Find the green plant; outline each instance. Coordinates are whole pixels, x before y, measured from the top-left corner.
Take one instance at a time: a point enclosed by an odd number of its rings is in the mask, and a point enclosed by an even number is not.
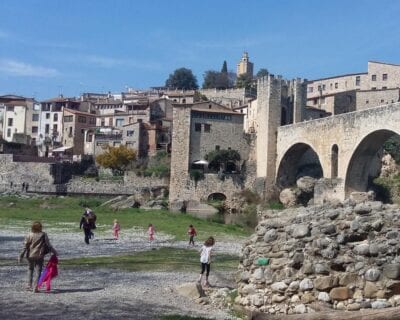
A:
[[[203,171],[201,170],[196,169],[192,169],[191,171],[190,169],[190,178],[196,182],[196,183],[201,180],[205,178]]]
[[[207,159],[209,163],[209,168],[218,172],[223,164],[226,168],[226,166],[228,162],[236,162],[241,160],[241,157],[238,151],[229,149],[227,150],[223,149],[221,150],[214,150],[208,153],[205,157],[206,161]]]
[[[245,189],[239,193],[240,197],[244,199],[244,201],[248,204],[256,204],[260,203],[261,199],[259,195],[249,189]]]
[[[246,205],[242,211],[242,212],[238,219],[237,224],[248,228],[253,229],[257,226],[258,222],[257,211],[257,205],[255,204],[248,204],[250,205]]]

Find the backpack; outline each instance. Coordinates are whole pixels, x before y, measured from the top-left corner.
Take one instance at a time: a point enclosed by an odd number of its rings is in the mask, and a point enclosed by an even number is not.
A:
[[[97,218],[94,212],[89,212],[88,217],[88,222],[90,226],[91,229],[96,229],[96,225],[95,223]]]

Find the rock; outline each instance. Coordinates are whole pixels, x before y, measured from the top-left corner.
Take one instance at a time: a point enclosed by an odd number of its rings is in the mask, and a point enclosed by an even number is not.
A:
[[[350,201],[356,204],[365,202],[371,200],[373,200],[370,195],[366,192],[352,192],[349,197]]]
[[[197,283],[185,283],[175,287],[175,288],[178,293],[179,294],[188,298],[195,300],[201,297],[205,296],[204,290],[203,290],[201,285]]]
[[[293,228],[292,232],[292,236],[295,238],[302,238],[310,235],[310,229],[308,225],[299,225],[294,228]]]
[[[369,254],[369,245],[365,243],[364,244],[360,244],[356,246],[355,246],[353,250],[355,254],[366,256],[370,255]]]
[[[299,287],[300,285],[300,289],[301,291],[305,291],[312,290],[314,288],[312,280],[311,280],[307,278],[306,278],[301,281]]]
[[[319,263],[314,266],[314,272],[317,274],[322,274],[326,275],[330,273],[329,268],[326,264],[323,264]]]
[[[293,295],[290,300],[291,303],[295,303],[300,302],[300,299],[298,295]]]
[[[321,301],[326,302],[330,302],[331,300],[329,294],[326,292],[319,292],[318,296],[318,300]]]
[[[283,189],[280,194],[279,197],[280,202],[284,205],[285,208],[288,208],[293,207],[297,205],[297,202],[298,196],[296,191],[292,189],[288,188],[284,189]]]
[[[309,176],[304,176],[300,178],[296,181],[297,188],[298,187],[302,192],[307,193],[313,193],[316,180],[316,179]]]
[[[264,298],[263,296],[259,294],[255,294],[255,295],[250,296],[250,300],[252,305],[259,307],[263,305],[264,303]]]
[[[347,310],[350,311],[357,311],[361,309],[361,305],[358,303],[352,303],[347,305]]]
[[[395,231],[389,231],[388,233],[387,231],[386,238],[389,239],[398,239],[399,237],[399,232]]]
[[[354,273],[344,273],[339,276],[339,285],[341,286],[345,286],[354,285],[357,281],[359,279],[358,274]]]
[[[291,263],[290,261],[289,266],[296,269],[300,269],[303,263],[304,259],[304,254],[300,252],[296,252],[293,257]]]
[[[338,302],[336,306],[336,309],[339,310],[345,310],[346,308],[345,304],[342,302]]]
[[[336,232],[336,226],[333,224],[329,224],[325,226],[321,229],[321,231],[322,233],[327,234],[329,235],[337,233]]]
[[[264,279],[264,270],[261,268],[256,268],[252,276],[257,282],[265,280]]]
[[[378,289],[375,283],[369,282],[368,281],[365,283],[364,290],[364,296],[367,298],[375,298],[378,291]]]
[[[369,281],[373,282],[378,281],[379,278],[381,274],[381,271],[377,269],[369,269],[365,272],[365,276],[364,274],[366,280]]]
[[[249,272],[245,271],[241,273],[240,276],[241,281],[246,282],[248,282],[250,278],[250,276],[251,276]]]
[[[307,304],[309,304],[315,301],[315,298],[313,293],[309,291],[307,292],[305,292],[301,297],[301,302]]]
[[[393,307],[399,306],[400,304],[400,295],[396,295],[392,296],[389,300],[389,301]]]
[[[265,231],[264,240],[267,243],[269,243],[277,239],[278,235],[277,231],[275,230],[277,229],[271,229],[266,232]]]
[[[391,307],[391,305],[388,301],[384,300],[376,300],[378,301],[373,301],[371,304],[372,308],[375,309],[379,309]]]
[[[386,278],[398,280],[400,279],[400,264],[398,263],[394,263],[392,264],[385,264],[383,267],[383,274]]]
[[[312,263],[308,261],[307,261],[303,263],[302,272],[307,275],[312,274],[314,273],[314,269]]]
[[[303,314],[307,312],[307,309],[305,305],[303,304],[298,304],[300,305],[296,305],[293,310],[294,313],[297,314]]]
[[[282,295],[274,294],[272,297],[272,302],[275,303],[280,303],[284,301],[285,299],[286,301],[286,297]]]
[[[346,287],[338,287],[331,289],[331,290],[329,294],[331,299],[341,301],[349,299],[351,297],[351,293],[349,289]]]
[[[338,216],[339,218],[339,213],[336,209],[335,211],[331,211],[326,214],[326,216],[331,220],[335,220]]]
[[[277,283],[273,283],[270,287],[273,292],[284,293],[288,287],[288,285],[283,282],[275,282]]]
[[[355,206],[354,211],[356,214],[361,215],[369,214],[371,211],[372,210],[369,204],[367,203],[360,203]]]
[[[314,281],[314,286],[317,290],[322,291],[328,291],[334,287],[336,287],[338,284],[338,278],[335,276],[326,276],[322,277],[317,277]]]

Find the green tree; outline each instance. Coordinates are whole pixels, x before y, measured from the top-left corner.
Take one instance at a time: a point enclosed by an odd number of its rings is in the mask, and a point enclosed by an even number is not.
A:
[[[173,89],[188,90],[194,90],[198,88],[197,80],[190,69],[184,68],[179,68],[174,71],[174,73],[170,74],[168,79],[167,79],[165,84],[167,88]]]
[[[259,70],[256,75],[256,78],[261,78],[268,75],[268,73],[269,73],[267,69],[263,68],[259,69]]]
[[[236,80],[236,87],[239,88],[244,88],[248,89],[251,87],[252,83],[252,79],[250,75],[246,74],[241,74]]]
[[[214,150],[208,153],[205,157],[205,158],[209,163],[209,168],[213,170],[219,171],[219,170],[223,164],[225,168],[227,164],[229,162],[235,162],[240,161],[241,157],[238,151],[234,150],[229,150],[223,149],[221,150]]]
[[[223,65],[221,71],[221,73],[226,73],[227,75],[228,71],[227,67],[227,63],[224,59]]]
[[[203,86],[202,84],[203,89],[208,89],[212,88],[221,89],[226,89],[232,87],[232,83],[229,78],[229,74],[228,73],[224,73],[212,70],[209,70],[205,72]]]
[[[136,158],[136,151],[125,146],[114,147],[108,146],[106,151],[102,154],[98,155],[96,158],[96,162],[100,165],[105,168],[109,168],[113,170],[113,173],[117,173],[124,172],[127,166],[133,162]]]

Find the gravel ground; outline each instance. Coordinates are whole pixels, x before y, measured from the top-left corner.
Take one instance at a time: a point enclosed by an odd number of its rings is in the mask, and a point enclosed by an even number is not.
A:
[[[35,294],[25,290],[27,267],[25,262],[20,265],[6,266],[0,266],[0,319],[43,319],[49,317],[62,320],[73,319],[157,319],[159,315],[172,314],[199,316],[215,319],[237,319],[224,310],[220,310],[210,305],[200,305],[195,302],[177,294],[174,289],[176,285],[197,280],[197,272],[128,272],[107,268],[92,270],[82,269],[63,269],[61,262],[59,266],[59,275],[52,283],[53,290],[49,293],[42,292]],[[154,247],[168,246],[173,247],[187,247],[187,241],[173,241],[170,237],[157,233],[155,243],[149,244],[146,234],[143,230],[137,229],[124,230],[119,241],[115,241],[105,235],[99,234],[90,245],[84,245],[83,240],[83,234],[69,232],[67,224],[65,230],[46,229],[50,240],[59,253],[60,259],[66,258],[90,256],[109,256],[122,253],[149,250]],[[0,230],[0,259],[16,259],[21,248],[24,236],[29,228],[16,225],[13,229]],[[232,275],[212,270],[210,277],[210,281],[215,288],[230,287],[234,285]],[[218,241],[215,247],[216,252],[236,253],[240,251],[241,241],[225,241]]]

